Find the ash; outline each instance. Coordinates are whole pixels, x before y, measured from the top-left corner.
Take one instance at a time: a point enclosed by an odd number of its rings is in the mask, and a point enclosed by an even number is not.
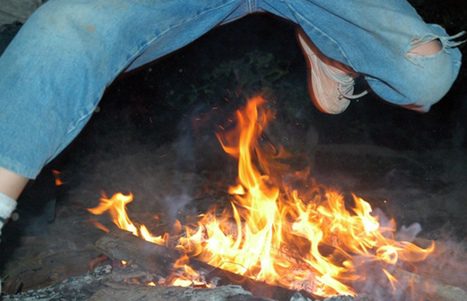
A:
[[[354,299],[353,297],[349,296],[333,296],[335,297],[330,297],[323,300],[321,301],[353,301]],[[312,301],[312,299],[308,298],[297,292],[291,297],[290,301]]]
[[[27,291],[19,294],[2,296],[4,301],[24,301],[41,300],[45,301],[66,300],[89,300],[92,295],[101,287],[103,280],[108,278],[112,271],[112,267],[109,265],[104,265],[96,268],[93,272],[75,277],[71,277],[55,285],[40,289]]]
[[[238,285],[227,285],[209,289],[184,288],[180,287],[152,287],[137,285],[129,285],[125,280],[125,276],[120,274],[123,270],[114,268],[110,265],[103,265],[95,268],[95,270],[86,274],[66,279],[60,283],[44,288],[3,296],[3,301],[31,301],[86,300],[116,300],[114,301],[142,300],[187,301],[192,300],[215,301],[275,301],[275,299],[256,297]],[[319,301],[318,299],[314,300],[304,296],[297,291],[290,299],[290,301]],[[347,296],[334,296],[320,301],[353,301],[354,298]]]

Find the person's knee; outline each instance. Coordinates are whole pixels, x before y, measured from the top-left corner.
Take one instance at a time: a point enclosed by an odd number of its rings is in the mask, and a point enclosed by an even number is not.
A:
[[[430,55],[434,55],[442,50],[442,45],[440,41],[436,39],[426,42],[415,41],[412,46],[408,53],[414,55],[426,56]]]
[[[403,82],[403,89],[410,105],[412,105],[420,111],[428,111],[430,107],[441,99],[449,90],[452,85],[455,78],[453,63],[449,54],[443,49],[443,45],[437,40],[434,40],[424,43],[415,44],[406,54],[406,59],[410,62],[404,66],[408,66],[400,80]]]

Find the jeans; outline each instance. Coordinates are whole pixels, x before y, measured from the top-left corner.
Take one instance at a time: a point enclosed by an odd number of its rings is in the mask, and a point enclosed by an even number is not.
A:
[[[216,26],[230,22],[254,12],[266,12],[287,19],[301,27],[319,49],[330,58],[349,66],[364,76],[375,93],[389,102],[399,105],[415,104],[427,110],[449,90],[459,71],[461,55],[451,37],[440,26],[427,24],[405,0],[352,0],[205,0],[201,1],[167,0],[50,0],[38,9],[28,20],[0,58],[0,166],[29,178],[35,178],[42,168],[72,141],[88,121],[107,87],[120,73],[136,68],[183,47]],[[442,43],[442,51],[432,55],[423,56],[410,54],[409,51],[416,41],[429,41],[436,39]]]

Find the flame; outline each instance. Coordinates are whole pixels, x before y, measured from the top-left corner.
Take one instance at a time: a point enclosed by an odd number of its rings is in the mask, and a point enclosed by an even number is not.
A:
[[[260,281],[293,289],[304,290],[317,296],[350,295],[358,294],[352,284],[365,281],[366,274],[360,271],[365,264],[376,264],[378,272],[385,277],[395,289],[398,280],[388,270],[400,263],[411,263],[425,260],[434,249],[434,243],[425,249],[407,241],[395,240],[396,224],[393,220],[386,225],[381,224],[378,216],[373,214],[370,204],[360,197],[353,195],[353,206],[349,209],[343,196],[339,192],[314,183],[303,185],[307,189],[299,189],[288,186],[281,181],[283,169],[274,160],[287,155],[283,150],[271,152],[261,138],[268,123],[273,117],[272,113],[264,108],[265,100],[259,96],[250,100],[244,109],[236,112],[237,124],[234,130],[216,135],[224,151],[238,160],[238,182],[227,190],[232,196],[231,206],[219,213],[215,208],[200,216],[197,226],[185,226],[185,235],[178,239],[177,249],[213,266]],[[153,241],[153,237],[144,225],[138,229],[127,216],[125,206],[133,200],[132,195],[115,194],[110,200],[103,197],[99,206],[88,211],[98,215],[108,210],[115,224],[121,228],[154,243],[164,244],[168,238],[159,237]],[[175,268],[183,271],[183,276],[171,281],[172,285],[192,285],[201,277],[188,266],[188,257],[184,256],[175,264]],[[297,172],[291,174],[302,175],[307,173]]]
[[[390,272],[383,268],[382,270],[385,275],[389,281],[392,289],[394,291],[398,290],[397,289],[397,285],[398,281],[396,277],[391,274]]]
[[[280,183],[276,175],[265,173],[275,169],[271,162],[266,160],[271,157],[264,150],[258,141],[272,116],[271,112],[259,109],[266,102],[260,97],[255,97],[249,101],[244,110],[236,111],[237,125],[236,129],[225,134],[219,134],[218,138],[225,152],[238,159],[238,184],[228,190],[234,197],[230,211],[226,211],[219,216],[213,211],[203,216],[199,223],[199,228],[191,231],[186,240],[181,240],[179,246],[204,261],[214,266],[258,280],[287,287],[305,287],[310,293],[323,296],[340,295],[356,295],[354,289],[348,284],[352,281],[363,280],[365,276],[354,272],[358,269],[352,261],[356,257],[364,257],[368,262],[381,261],[382,274],[384,265],[395,265],[399,260],[412,262],[424,260],[434,249],[434,244],[425,250],[408,242],[398,242],[393,239],[396,230],[394,225],[386,228],[381,226],[377,217],[373,216],[370,204],[361,198],[353,196],[354,206],[351,210],[346,208],[343,196],[337,192],[329,189],[324,193],[301,193]]]
[[[207,283],[203,276],[189,265],[190,258],[185,254],[178,259],[173,265],[174,270],[171,276],[166,279],[164,283],[166,285],[178,286],[183,287],[198,287],[211,288],[215,286],[211,283]]]
[[[97,207],[86,209],[91,213],[95,215],[100,215],[107,211],[108,211],[114,223],[119,228],[126,231],[130,232],[134,235],[142,238],[148,241],[156,244],[163,245],[166,243],[166,238],[162,236],[155,236],[149,231],[145,225],[142,225],[138,228],[131,220],[128,216],[126,209],[127,204],[131,203],[133,200],[133,196],[131,193],[127,195],[120,193],[115,194],[109,199],[105,196],[101,197],[100,203]]]
[[[96,228],[104,232],[109,233],[110,231],[107,227],[98,221],[97,221],[93,219],[89,220]]]
[[[58,170],[54,170],[56,169],[52,170],[52,173],[55,179],[55,185],[58,187],[63,185],[64,184],[62,179],[61,178],[61,172]]]

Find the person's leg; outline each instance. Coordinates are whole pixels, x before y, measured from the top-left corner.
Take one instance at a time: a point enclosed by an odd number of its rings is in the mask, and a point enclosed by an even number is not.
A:
[[[460,67],[461,57],[460,51],[456,49],[457,43],[439,26],[425,23],[407,1],[359,0],[355,1],[319,0],[280,1],[260,0],[260,7],[267,11],[288,19],[298,24],[322,52],[331,59],[343,63],[364,76],[373,90],[386,101],[399,105],[415,108],[421,111],[428,111],[430,106],[442,98],[449,89],[457,76]],[[437,43],[441,46],[439,50]]]
[[[442,51],[442,45],[440,41],[438,40],[433,40],[431,41],[417,44],[413,45],[411,49],[409,50],[408,55],[427,56],[434,55],[441,51]],[[427,112],[425,111],[429,110],[422,105],[419,105],[415,103],[412,104],[402,105],[403,107],[416,111],[423,112]]]
[[[28,180],[28,179],[10,171],[6,169],[0,167],[0,236],[1,234],[1,230],[6,221],[9,217],[16,207],[16,200],[22,191]]]
[[[425,43],[419,43],[413,46],[413,48],[409,50],[409,54],[419,55],[424,56],[433,55],[441,51],[442,50],[442,46],[439,40],[433,40]]]
[[[28,178],[34,178],[43,166],[65,147],[78,133],[92,114],[105,89],[119,73],[123,71],[152,45],[159,44],[159,52],[152,54],[154,59],[182,47],[220,23],[238,6],[239,0],[214,0],[198,2],[188,2],[181,0],[164,2],[144,0],[50,0],[34,13],[0,58],[0,139],[0,166]]]
[[[339,62],[330,59],[320,52],[318,48],[313,43],[302,30],[297,30],[297,39],[302,49],[307,65],[307,72],[308,78],[307,82],[310,98],[317,109],[324,113],[331,114],[339,114],[346,110],[352,99],[357,99],[367,94],[367,90],[356,94],[354,93],[355,79],[358,75],[355,71]]]
[[[3,196],[2,204],[11,204],[23,188],[27,178],[35,178],[45,164],[55,157],[80,131],[89,119],[106,88],[116,76],[141,57],[145,58],[139,65],[167,54],[189,43],[217,25],[232,18],[237,18],[249,12],[243,0],[169,1],[134,0],[50,0],[32,15],[7,48],[0,58],[0,192]],[[144,55],[150,47],[152,50],[149,57]]]
[[[27,178],[13,172],[4,168],[0,167],[0,193],[3,194],[11,199],[15,200],[18,198],[28,181]]]

